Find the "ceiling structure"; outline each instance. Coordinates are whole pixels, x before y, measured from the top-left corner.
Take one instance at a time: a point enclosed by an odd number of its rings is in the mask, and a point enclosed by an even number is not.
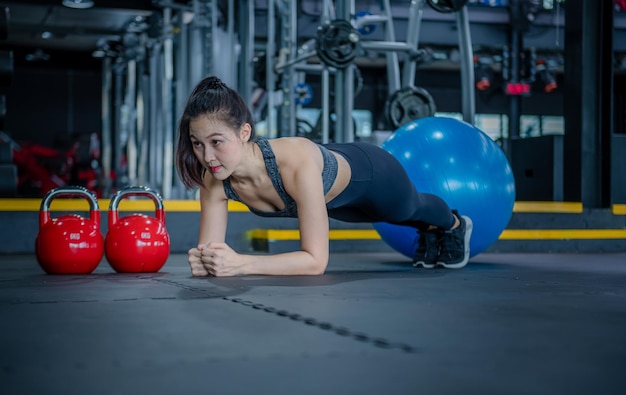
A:
[[[119,41],[132,23],[139,23],[157,11],[162,10],[164,6],[171,5],[175,7],[188,6],[190,0],[4,0],[0,0],[0,6],[7,8],[9,12],[7,27],[8,32],[6,40],[0,40],[0,48],[27,48],[31,50],[52,51],[58,50],[91,52],[98,48],[98,44],[103,41]],[[405,18],[409,1],[404,0],[393,0],[389,3],[402,11],[397,15]],[[309,8],[320,8],[320,1],[302,0],[302,13],[306,14]],[[498,23],[502,15],[506,17],[506,12],[494,14],[499,9],[492,9],[487,15],[489,22]],[[428,19],[450,19],[450,16],[440,16],[426,6],[424,17]],[[366,9],[379,4],[379,0],[359,0],[358,5],[359,9]],[[265,16],[263,10],[267,10],[267,1],[255,0],[255,7],[260,13],[261,18]],[[74,3],[80,6],[89,3],[93,3],[92,8],[68,8],[64,3]],[[227,0],[217,0],[222,8],[226,8]],[[258,27],[263,28],[262,23]]]
[[[161,11],[167,5],[177,7],[188,6],[190,0],[0,0],[0,9],[8,9],[8,18],[4,21],[0,19],[0,50],[10,50],[15,52],[16,62],[56,59],[62,58],[75,63],[73,54],[80,54],[81,59],[91,58],[92,53],[102,47],[104,43],[122,41],[124,34],[132,29],[133,24],[145,24],[150,16]],[[484,7],[473,11],[472,39],[476,45],[505,45],[506,33],[488,26],[482,35],[480,29],[486,25],[503,24],[508,23],[508,14],[502,9]],[[552,22],[563,15],[544,11],[534,23],[539,23],[537,29],[540,34],[529,34],[525,44],[538,48],[554,46],[555,37],[563,32]],[[449,15],[439,15],[426,7],[424,11],[423,39],[441,38],[451,36],[450,42],[457,42],[456,32],[452,28],[453,23],[435,23],[448,20]],[[626,31],[626,13],[617,13],[616,18],[615,51],[623,51],[626,41],[623,37]],[[260,20],[255,33],[262,34],[263,26],[266,16],[267,1],[255,0],[255,7],[258,11]],[[319,1],[303,0],[303,21],[311,25],[314,16],[307,14],[305,5],[319,4]],[[78,3],[93,2],[93,7],[83,9],[64,6],[65,1]],[[359,0],[359,6],[365,9],[380,0]],[[391,0],[392,6],[405,8],[407,1]],[[222,7],[229,0],[218,0]],[[55,56],[59,52],[64,56]]]
[[[0,1],[0,5],[8,10],[6,39],[0,41],[0,47],[8,49],[24,49],[42,53],[49,51],[67,51],[90,52],[96,50],[102,41],[118,41],[132,23],[143,20],[151,15],[153,11],[160,9],[153,0],[96,0],[93,7],[84,9],[66,7],[61,0],[14,0],[12,1]],[[69,0],[80,3],[86,0]]]

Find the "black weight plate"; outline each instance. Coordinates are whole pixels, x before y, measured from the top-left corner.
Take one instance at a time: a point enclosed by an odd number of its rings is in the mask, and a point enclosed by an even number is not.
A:
[[[318,27],[316,42],[316,51],[321,60],[326,64],[333,67],[340,68],[348,67],[357,55],[360,48],[360,37],[358,32],[347,20],[334,20]]]
[[[443,13],[451,13],[460,11],[463,7],[467,4],[468,0],[426,0],[430,7],[438,12]]]
[[[417,87],[405,87],[395,92],[388,100],[385,107],[385,114],[390,125],[395,129],[413,120],[426,117],[433,116],[436,110],[434,99],[425,89]]]

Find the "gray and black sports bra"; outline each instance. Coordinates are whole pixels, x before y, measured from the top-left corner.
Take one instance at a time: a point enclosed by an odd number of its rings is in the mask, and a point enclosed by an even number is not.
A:
[[[248,206],[251,212],[257,215],[267,217],[297,217],[297,207],[296,203],[289,194],[285,191],[284,187],[273,151],[267,139],[263,137],[259,137],[256,142],[262,153],[268,174],[275,188],[285,205],[285,209],[278,211],[261,211]],[[318,144],[323,157],[323,169],[321,175],[325,194],[329,191],[333,184],[337,175],[338,170],[338,166],[336,158],[328,149],[323,146]],[[229,199],[244,203],[232,187],[229,177],[223,181],[224,190],[226,195]]]

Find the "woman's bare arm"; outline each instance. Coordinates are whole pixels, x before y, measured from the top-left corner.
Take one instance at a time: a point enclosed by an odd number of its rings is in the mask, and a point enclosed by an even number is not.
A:
[[[188,260],[191,270],[193,276],[205,276],[213,274],[206,267],[202,260],[203,251],[210,242],[217,243],[224,243],[226,231],[228,212],[228,201],[222,189],[218,189],[220,183],[213,180],[208,180],[205,186],[200,189],[200,196],[201,210],[200,225],[198,245],[192,248],[188,251]]]
[[[207,183],[205,187],[200,189],[201,219],[200,217],[199,246],[210,242],[224,242],[225,240],[228,216],[228,200],[223,190],[222,182],[210,179]]]
[[[316,163],[314,157],[309,153],[300,149],[294,149],[281,159],[282,166],[281,173],[285,189],[297,203],[301,244],[301,250],[292,252],[269,255],[249,255],[237,254],[224,243],[211,243],[203,252],[204,262],[210,274],[218,276],[245,274],[278,275],[316,275],[323,274],[327,266],[329,257],[328,224],[328,217],[324,197],[320,166]]]

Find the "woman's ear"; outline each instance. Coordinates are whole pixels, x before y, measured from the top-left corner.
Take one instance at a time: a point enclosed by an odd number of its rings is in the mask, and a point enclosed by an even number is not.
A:
[[[240,129],[240,138],[243,142],[247,142],[250,138],[251,133],[252,129],[251,125],[248,123],[244,123]]]

